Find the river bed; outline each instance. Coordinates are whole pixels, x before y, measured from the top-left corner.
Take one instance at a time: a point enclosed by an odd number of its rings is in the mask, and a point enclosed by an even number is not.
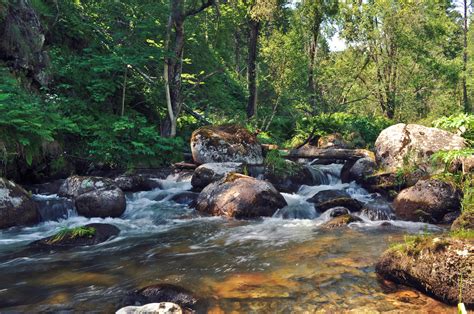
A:
[[[210,313],[239,312],[271,313],[280,312],[387,312],[454,312],[455,308],[447,306],[411,289],[385,284],[378,280],[374,270],[375,261],[392,242],[402,241],[405,233],[440,232],[439,228],[432,225],[391,220],[373,221],[361,214],[362,221],[338,230],[326,230],[320,226],[329,219],[328,214],[318,215],[306,199],[323,189],[343,189],[364,203],[378,201],[378,195],[370,194],[354,183],[342,184],[336,174],[340,166],[332,165],[322,169],[328,179],[320,186],[302,186],[297,194],[283,194],[289,205],[270,218],[242,221],[211,217],[203,217],[188,207],[169,201],[172,196],[190,188],[190,182],[177,182],[177,178],[171,177],[161,182],[162,189],[127,195],[127,210],[121,218],[91,219],[78,216],[72,208],[66,209],[65,218],[54,221],[47,221],[35,226],[0,231],[0,312],[78,311],[114,312],[124,295],[129,291],[151,284],[170,283],[187,288],[208,301]],[[79,247],[72,250],[57,252],[34,252],[26,246],[31,242],[54,234],[63,228],[83,225],[92,222],[111,223],[122,230],[117,238],[92,247]],[[59,202],[58,196],[37,196],[43,202]],[[282,219],[289,214],[294,219]]]

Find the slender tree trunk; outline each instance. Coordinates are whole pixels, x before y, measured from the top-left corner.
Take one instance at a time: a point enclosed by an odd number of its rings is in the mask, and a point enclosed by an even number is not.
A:
[[[308,80],[308,86],[310,94],[310,103],[315,113],[316,112],[317,106],[317,90],[315,76],[315,72],[317,52],[317,43],[319,35],[319,27],[317,27],[317,30],[313,32],[310,43],[309,48],[309,66],[308,73],[309,71]]]
[[[247,107],[247,118],[249,119],[255,116],[257,108],[257,72],[256,65],[257,67],[258,44],[258,39],[260,26],[260,22],[251,18],[249,21],[249,37],[248,48],[249,52],[248,59],[248,85],[249,95]]]
[[[468,26],[468,7],[467,0],[464,0],[463,3],[463,25],[463,45],[464,43],[463,50],[463,75],[462,80],[463,100],[464,111],[470,114],[471,110],[468,97],[467,88],[467,81],[466,83],[467,75],[467,60],[468,56],[467,49],[468,44],[467,40]]]
[[[234,41],[235,47],[234,51],[235,63],[235,70],[237,74],[238,79],[240,79],[241,75],[241,67],[240,69],[241,55],[240,42],[241,42],[240,38],[240,34],[239,31],[236,31],[234,35]]]
[[[163,75],[165,84],[165,91],[168,115],[162,123],[161,128],[161,135],[167,137],[175,137],[177,120],[182,108],[182,97],[181,90],[184,44],[185,37],[184,24],[186,17],[196,15],[215,3],[214,0],[201,1],[200,6],[191,8],[185,12],[184,4],[184,0],[170,0],[170,13],[166,31],[164,50],[166,54],[164,62],[164,71]]]

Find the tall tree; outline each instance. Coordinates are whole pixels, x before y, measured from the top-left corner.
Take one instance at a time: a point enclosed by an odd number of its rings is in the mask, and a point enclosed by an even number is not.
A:
[[[184,0],[170,0],[170,9],[168,21],[166,29],[166,35],[164,44],[165,50],[164,71],[163,75],[165,84],[165,91],[168,114],[161,126],[161,135],[168,137],[175,137],[177,120],[182,108],[182,97],[181,92],[182,76],[183,58],[185,38],[184,26],[186,18],[197,14],[216,3],[216,0],[205,0],[193,1],[191,5],[186,6]]]
[[[249,31],[248,36],[248,48],[247,71],[248,88],[249,96],[247,104],[247,118],[249,119],[255,116],[257,109],[257,68],[258,48],[259,36],[262,25],[262,23],[271,19],[278,5],[278,0],[243,0],[247,8],[248,27]]]
[[[468,50],[468,23],[469,15],[468,17],[469,9],[469,5],[467,0],[463,0],[463,8],[462,6],[463,12],[463,73],[462,79],[463,101],[464,110],[467,114],[471,112],[471,108],[468,96],[467,85],[467,72]]]
[[[317,104],[323,101],[321,93],[317,86],[318,84],[315,75],[317,63],[318,52],[318,48],[323,22],[337,13],[338,9],[338,1],[332,0],[303,0],[302,2],[301,15],[307,35],[308,39],[307,49],[309,62],[308,67],[308,87],[310,94],[310,103],[315,111]]]

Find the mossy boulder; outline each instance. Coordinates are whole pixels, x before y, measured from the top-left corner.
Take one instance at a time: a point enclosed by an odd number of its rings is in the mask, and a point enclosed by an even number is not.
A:
[[[32,199],[28,192],[27,192],[20,186],[4,178],[0,178],[0,229],[3,229],[15,226],[28,225],[34,224],[40,222],[40,217],[38,204]]]
[[[99,244],[119,235],[120,231],[116,226],[108,224],[97,223],[93,223],[83,226],[69,229],[65,229],[52,236],[36,241],[30,244],[30,247],[40,249],[53,249],[57,250],[62,249],[66,249],[83,246],[89,246]]]
[[[231,173],[224,178],[207,186],[200,194],[197,200],[197,210],[204,213],[215,216],[223,216],[239,218],[253,218],[265,216],[271,216],[279,209],[287,205],[286,201],[283,197],[270,183],[247,176],[239,174]]]
[[[405,189],[398,194],[393,203],[396,216],[404,220],[426,222],[433,223],[438,223],[442,222],[444,216],[449,213],[459,211],[461,206],[461,192],[454,187],[447,183],[439,180],[430,179],[418,181],[413,187]]]
[[[376,272],[384,278],[395,282],[413,287],[434,297],[446,303],[454,305],[458,303],[460,292],[462,293],[462,302],[469,308],[474,308],[474,246],[472,240],[460,240],[449,238],[419,237],[393,247],[383,253],[376,265]]]
[[[306,201],[313,203],[316,210],[320,212],[323,212],[329,209],[340,206],[345,207],[352,212],[360,211],[362,208],[362,204],[358,201],[354,199],[346,192],[342,190],[324,190],[317,193]]]
[[[204,126],[194,131],[191,138],[191,149],[194,162],[200,164],[220,162],[236,162],[250,164],[263,164],[262,147],[258,142],[256,136],[252,134],[244,128],[238,125],[228,124],[229,125],[211,126]]]
[[[467,210],[462,212],[460,216],[453,222],[451,226],[451,230],[455,231],[458,230],[474,230],[474,211],[470,210]]]

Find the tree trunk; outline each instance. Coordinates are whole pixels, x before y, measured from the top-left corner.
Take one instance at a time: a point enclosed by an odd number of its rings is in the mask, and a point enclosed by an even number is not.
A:
[[[167,137],[176,137],[176,130],[177,118],[181,110],[181,83],[182,65],[184,45],[184,19],[182,13],[182,6],[181,1],[172,1],[170,15],[167,27],[167,32],[165,42],[165,50],[169,55],[165,57],[164,68],[165,91],[166,95],[167,107],[168,114],[164,120],[161,127],[161,135]],[[169,51],[172,42],[173,46],[173,50]],[[174,30],[173,38],[171,41],[172,32]]]
[[[463,3],[463,44],[463,73],[462,82],[463,98],[463,102],[464,110],[467,114],[471,112],[468,96],[467,89],[467,84],[466,80],[467,76],[467,61],[468,55],[467,51],[468,45],[467,39],[468,27],[468,7],[467,0],[464,0]]]
[[[260,22],[254,19],[250,19],[249,24],[249,37],[248,48],[249,52],[248,59],[248,85],[249,95],[247,107],[247,118],[249,119],[255,116],[257,108],[257,70],[256,70],[258,50],[258,39],[260,26]]]
[[[309,66],[308,73],[309,71],[308,80],[308,86],[310,94],[310,103],[315,113],[316,112],[318,99],[317,94],[317,90],[315,78],[315,72],[317,52],[317,43],[319,35],[319,26],[317,26],[311,37],[309,48]]]

